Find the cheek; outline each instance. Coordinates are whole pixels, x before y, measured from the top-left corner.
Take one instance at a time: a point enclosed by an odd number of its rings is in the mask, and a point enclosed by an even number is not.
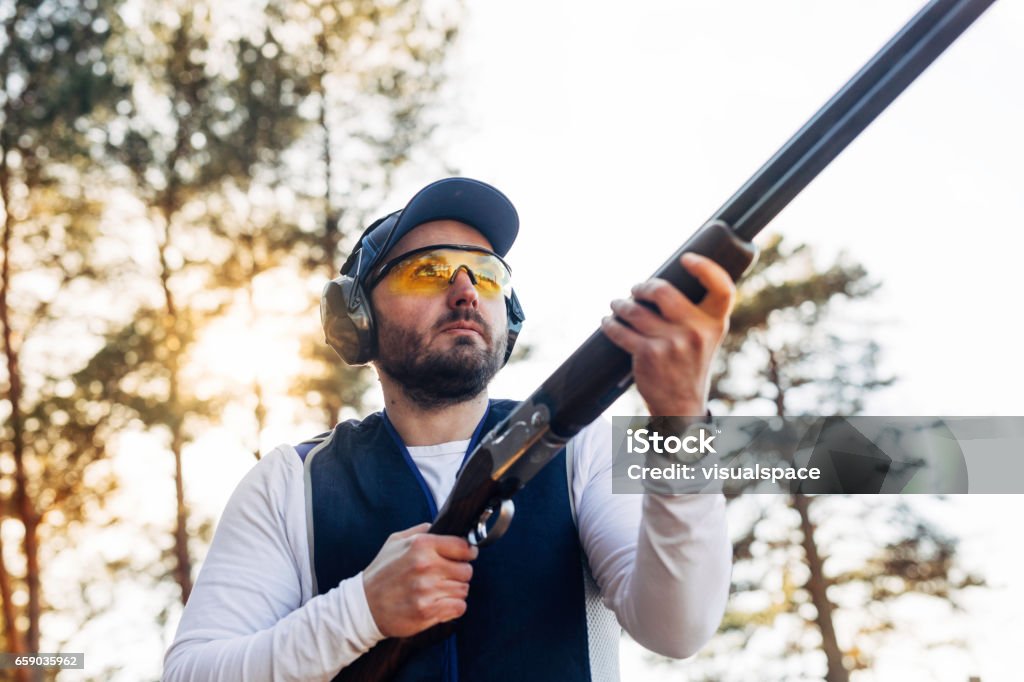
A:
[[[487,300],[486,310],[487,319],[496,335],[504,333],[508,325],[506,304],[503,297],[496,300]]]
[[[395,331],[405,334],[412,334],[421,339],[430,333],[434,325],[445,312],[444,305],[425,297],[390,296],[383,292],[374,291],[372,300],[377,327],[387,332]]]

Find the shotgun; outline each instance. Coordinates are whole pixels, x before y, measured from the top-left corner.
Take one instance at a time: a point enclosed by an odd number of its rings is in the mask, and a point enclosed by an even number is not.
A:
[[[737,281],[757,256],[752,239],[995,1],[991,0],[932,0],[921,10],[774,155],[729,200],[652,275],[670,282],[697,304],[707,292],[678,262],[683,253],[694,252],[713,258]],[[511,497],[563,448],[567,441],[598,416],[632,385],[631,356],[610,342],[600,330],[594,332],[542,385],[486,436],[469,456],[429,532],[466,537],[482,546],[499,538],[515,512]],[[370,682],[391,679],[414,651],[439,641],[454,631],[454,623],[444,623],[409,638],[384,640],[346,668],[335,678],[344,682]]]

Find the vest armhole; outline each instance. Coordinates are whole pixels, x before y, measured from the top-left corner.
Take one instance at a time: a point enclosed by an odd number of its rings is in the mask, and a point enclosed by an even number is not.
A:
[[[621,628],[614,613],[604,605],[600,595],[600,591],[589,565],[589,560],[581,543],[580,551],[582,580],[584,584],[584,601],[589,672],[592,682],[620,682],[619,641],[621,634]],[[576,444],[575,439],[570,439],[565,447],[566,473],[569,505],[572,521],[579,532],[578,513],[573,489],[574,467]]]
[[[312,443],[306,442],[295,447],[303,464],[303,476],[304,500],[309,566],[312,588],[310,598],[319,594],[314,551],[313,496],[312,486],[311,465],[318,453],[330,445],[333,439],[334,432],[332,431],[315,438]],[[308,446],[303,453],[299,448],[304,446]]]
[[[575,439],[570,439],[567,443],[565,449],[566,473],[566,477],[568,489],[568,499],[572,520],[578,531],[578,517],[573,488],[575,449]]]

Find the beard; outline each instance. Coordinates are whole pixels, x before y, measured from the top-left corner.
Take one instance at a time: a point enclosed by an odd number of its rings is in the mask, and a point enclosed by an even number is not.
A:
[[[452,347],[446,350],[433,350],[428,347],[428,335],[378,318],[378,368],[397,382],[410,400],[422,409],[435,409],[461,403],[480,395],[502,366],[507,344],[507,335],[495,335],[479,313],[469,308],[460,308],[451,311],[434,325],[433,331],[438,332],[443,326],[457,322],[473,322],[482,329],[485,345],[483,349],[473,337],[456,337]]]

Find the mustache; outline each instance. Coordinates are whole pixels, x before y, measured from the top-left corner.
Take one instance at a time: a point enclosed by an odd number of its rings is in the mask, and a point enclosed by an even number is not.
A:
[[[481,314],[477,311],[470,308],[459,308],[450,311],[435,323],[435,330],[439,330],[446,325],[458,322],[472,322],[479,326],[485,333],[487,337],[491,337],[491,329]]]

